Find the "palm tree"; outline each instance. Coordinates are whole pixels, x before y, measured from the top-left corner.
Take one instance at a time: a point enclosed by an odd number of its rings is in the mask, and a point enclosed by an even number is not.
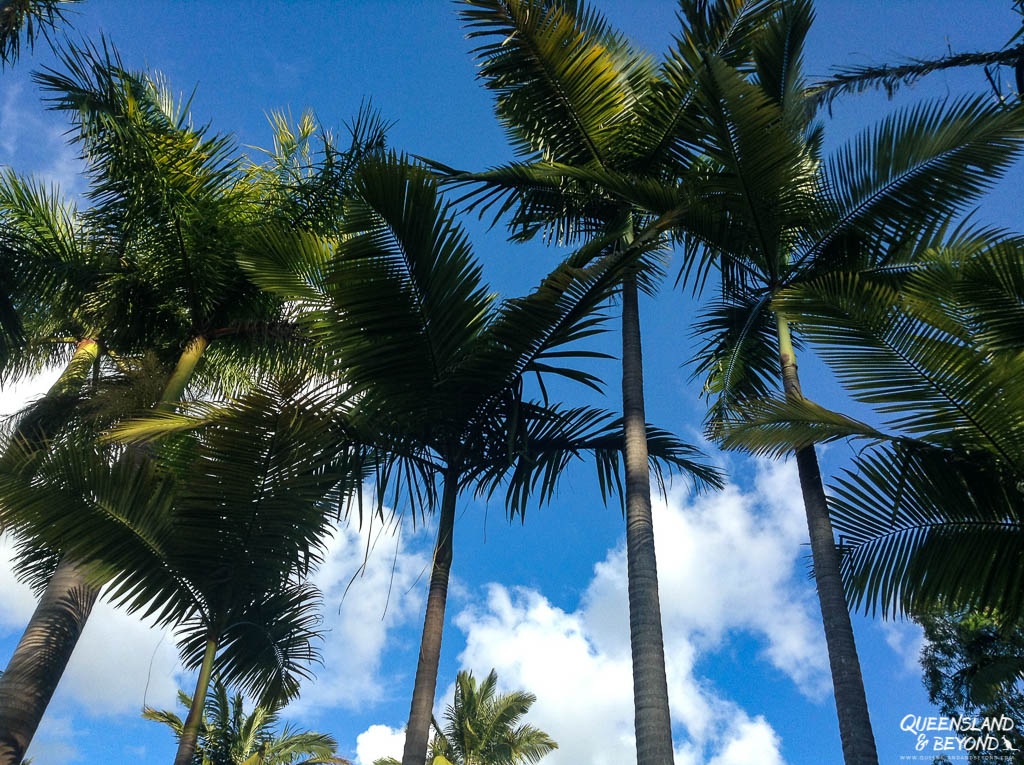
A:
[[[26,316],[28,338],[7,359],[11,377],[24,374],[46,363],[67,342],[96,337],[118,369],[135,369],[140,355],[151,354],[170,371],[165,385],[158,385],[150,402],[171,408],[191,382],[207,390],[235,390],[263,373],[300,358],[307,367],[318,357],[287,321],[282,302],[252,286],[234,261],[252,227],[266,221],[289,223],[282,203],[289,190],[242,167],[229,139],[192,127],[186,108],[175,102],[159,77],[127,72],[114,51],[70,48],[61,54],[66,73],[48,70],[35,78],[52,96],[52,107],[68,113],[89,165],[91,209],[81,216],[59,205],[44,189],[7,178],[0,202],[12,246],[8,270],[34,288],[18,292],[17,313]],[[71,559],[64,559],[51,580],[0,685],[0,762],[25,752],[98,594]],[[320,180],[316,172],[298,167],[288,186],[301,192]],[[42,585],[52,572],[52,565],[28,571]],[[347,156],[331,153],[332,161]]]
[[[493,62],[490,83],[500,94],[499,108],[506,122],[519,129],[520,147],[539,147],[544,155],[531,165],[513,165],[477,175],[446,170],[456,181],[484,183],[480,198],[504,211],[516,207],[513,224],[524,235],[548,220],[555,235],[571,234],[570,221],[599,222],[598,203],[627,202],[637,211],[672,219],[678,235],[719,257],[724,295],[699,328],[707,337],[697,370],[708,374],[707,389],[718,397],[710,421],[722,419],[739,398],[769,390],[782,354],[787,391],[800,395],[790,325],[767,310],[773,293],[794,280],[859,260],[868,266],[898,259],[980,195],[1011,161],[1020,144],[1019,113],[986,107],[981,101],[924,107],[893,117],[826,166],[817,156],[821,136],[801,82],[799,49],[813,16],[808,3],[773,4],[773,22],[744,36],[754,64],[744,64],[743,45],[709,44],[716,29],[736,30],[726,14],[701,10],[669,62],[646,107],[643,92],[627,100],[654,126],[672,126],[663,133],[609,113],[593,118],[600,104],[616,103],[606,90],[618,83],[640,79],[605,63],[616,49],[614,33],[595,21],[602,36],[589,55],[552,41],[568,39],[583,44],[585,29],[559,24],[556,10],[533,13],[519,28],[492,26],[501,42],[485,50]],[[842,737],[848,762],[875,762],[874,747],[818,469],[813,449],[804,449],[799,458],[835,685]],[[576,125],[599,125],[602,141],[617,124],[627,125],[642,144],[650,135],[663,137],[653,143],[680,165],[672,172],[663,169],[660,183],[603,165],[579,167],[555,140],[542,141],[544,127],[560,123],[542,119],[535,110],[541,104],[560,104],[563,109],[584,91]],[[532,93],[518,73],[533,71],[538,80],[558,72],[572,73],[548,98],[529,101],[515,88]],[[532,70],[515,56],[520,44],[532,55],[567,53],[562,70],[548,61]],[[657,108],[659,94],[669,92],[680,109]],[[490,11],[472,11],[480,27],[498,11]],[[694,196],[708,193],[703,221]],[[582,62],[600,61],[603,67],[589,71]],[[680,215],[680,202],[691,205],[687,215]],[[753,68],[757,81],[751,83],[744,74]],[[537,30],[556,32],[544,39]],[[695,158],[688,171],[682,163]]]
[[[49,32],[55,30],[58,25],[66,22],[66,6],[81,0],[4,0],[0,5],[0,68],[15,64],[20,54],[23,35],[30,49],[34,48],[35,42],[41,35],[49,41]]]
[[[726,0],[682,3],[683,32],[661,67],[657,67],[585,3],[536,0],[464,0],[461,15],[470,37],[484,41],[476,50],[482,79],[496,95],[496,109],[520,161],[483,173],[458,172],[434,162],[447,181],[477,186],[465,197],[484,211],[494,206],[500,216],[508,212],[514,238],[525,239],[542,232],[559,242],[607,238],[610,247],[591,247],[591,253],[614,257],[632,251],[634,264],[622,277],[622,394],[625,429],[626,525],[630,615],[638,760],[641,764],[671,762],[673,754],[644,429],[645,416],[638,287],[650,287],[658,275],[657,263],[647,259],[641,267],[640,255],[668,244],[662,232],[685,217],[695,229],[707,223],[687,188],[677,186],[680,178],[697,179],[688,147],[691,109],[704,54],[714,52],[738,63],[749,57],[748,39],[772,4],[763,0]],[[652,217],[650,196],[663,208]],[[643,198],[647,205],[632,204],[632,198]]]
[[[80,568],[88,586],[105,585],[112,601],[159,624],[175,627],[184,664],[200,672],[192,705],[184,723],[175,765],[190,765],[212,672],[270,705],[292,698],[318,655],[311,642],[317,635],[319,593],[302,579],[321,559],[332,518],[342,500],[365,476],[359,456],[352,452],[314,450],[309,443],[337,428],[287,382],[252,391],[230,408],[188,419],[169,439],[150,448],[149,458],[123,446],[89,447],[70,437],[43,453],[33,450],[22,455],[23,467],[0,474],[1,524],[46,545],[60,545],[66,555],[89,563]]]
[[[998,615],[1003,624],[1016,624],[1024,615],[1022,551],[1024,543],[1020,490],[1024,476],[1021,304],[1024,297],[1024,251],[1019,240],[982,248],[951,247],[932,252],[898,280],[853,272],[829,274],[781,292],[775,300],[778,310],[800,316],[801,328],[855,399],[871,405],[882,417],[886,427],[873,427],[805,400],[763,399],[752,403],[742,419],[728,424],[726,443],[762,452],[775,452],[811,443],[850,438],[866,441],[867,446],[832,489],[831,512],[842,543],[844,581],[854,606],[889,616],[940,611],[976,610]]]
[[[279,731],[280,704],[256,705],[248,715],[245,711],[242,694],[237,692],[229,698],[228,689],[219,676],[214,676],[212,689],[206,700],[199,738],[194,757],[203,765],[348,765],[348,761],[336,755],[338,742],[329,735],[296,729],[288,725]],[[173,712],[146,707],[142,715],[145,719],[161,723],[171,728],[176,738],[181,738],[184,724],[179,716]],[[192,697],[179,690],[178,703],[188,709],[192,708]]]
[[[535,695],[522,691],[497,694],[497,674],[493,669],[479,686],[471,671],[460,671],[457,676],[454,700],[446,709],[445,716],[447,724],[444,729],[432,718],[434,733],[427,759],[431,765],[515,765],[538,762],[558,746],[546,733],[531,725],[519,723],[536,701]],[[374,765],[400,765],[397,760],[389,757],[375,760]]]
[[[986,105],[980,100],[922,106],[894,115],[826,163],[820,160],[821,126],[815,124],[801,76],[801,45],[814,17],[810,3],[804,0],[787,1],[754,44],[753,82],[723,60],[711,57],[703,76],[699,113],[705,137],[698,145],[712,175],[716,203],[726,223],[720,239],[704,236],[703,245],[721,258],[721,299],[711,307],[699,328],[706,341],[698,356],[697,372],[707,374],[706,388],[716,399],[708,419],[712,434],[743,399],[765,395],[781,367],[782,389],[794,401],[802,398],[790,321],[803,322],[800,314],[769,310],[772,297],[790,284],[841,268],[878,269],[898,263],[935,241],[946,223],[990,187],[1021,149],[1021,112]],[[814,447],[806,444],[796,453],[845,756],[847,763],[877,762],[853,633],[841,582],[840,567]]]
[[[532,493],[549,500],[567,463],[584,452],[595,453],[603,488],[613,492],[618,485],[618,454],[623,444],[622,425],[607,413],[589,408],[568,409],[548,402],[524,398],[524,376],[558,375],[598,388],[594,375],[566,364],[565,358],[588,358],[597,354],[569,346],[601,330],[595,308],[607,299],[627,258],[610,259],[588,269],[568,265],[551,274],[529,297],[497,303],[483,282],[465,235],[426,172],[394,157],[365,163],[354,176],[353,198],[345,207],[339,233],[331,238],[296,232],[267,237],[262,249],[247,253],[245,262],[257,284],[302,305],[300,319],[320,344],[337,360],[344,396],[358,396],[358,417],[367,424],[360,439],[389,456],[377,479],[380,497],[391,480],[403,483],[413,507],[441,510],[403,764],[422,764],[426,755],[452,557],[455,511],[461,493],[470,487],[489,496],[505,483],[509,513],[522,516]],[[692,461],[698,452],[663,432],[650,429],[652,462],[689,471],[699,483],[718,484],[717,473]]]
[[[452,765],[518,765],[538,762],[558,746],[546,733],[531,725],[519,723],[537,699],[533,694],[521,691],[497,694],[497,674],[493,669],[479,685],[471,672],[462,671],[458,673],[453,704],[447,706],[445,714],[446,725],[443,729],[434,722],[435,734],[428,759],[434,763],[441,756]]]

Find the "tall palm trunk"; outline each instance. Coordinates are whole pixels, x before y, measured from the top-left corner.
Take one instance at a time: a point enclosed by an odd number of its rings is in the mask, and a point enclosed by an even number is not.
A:
[[[0,763],[4,765],[20,763],[63,671],[84,621],[80,614],[92,608],[90,593],[74,585],[78,573],[60,564],[52,577],[59,585],[51,594],[49,588],[41,599],[26,631],[0,680]],[[47,390],[46,399],[76,393],[81,387],[99,352],[98,342],[92,338],[86,338],[79,342],[71,360],[56,382]],[[45,424],[32,433],[20,432],[16,435],[40,442],[50,435]]]
[[[196,688],[186,719],[183,725],[177,752],[174,761],[174,765],[191,765],[197,744],[200,728],[202,723],[205,706],[205,701],[208,690],[217,648],[217,640],[213,636],[206,642],[206,648],[200,670]]]
[[[451,467],[445,475],[442,502],[424,623],[409,719],[407,726],[402,765],[425,765],[443,631],[448,587],[452,556],[453,529],[458,488],[458,475]]]
[[[99,589],[90,583],[79,563],[64,556],[49,582],[0,682],[0,765],[19,765],[35,733],[97,599]],[[207,344],[206,338],[199,336],[189,343],[181,355],[161,398],[160,407],[165,409],[179,399]],[[93,340],[93,359],[98,351]],[[68,389],[66,380],[62,389]]]
[[[622,282],[622,386],[624,429],[624,453],[626,489],[626,534],[631,646],[633,669],[637,765],[670,765],[674,760],[652,516],[637,283],[634,275]]]
[[[813,568],[821,610],[832,678],[845,765],[877,765],[878,761],[853,631],[841,578],[839,553],[836,548],[816,453],[813,445],[797,450],[797,465],[809,531]],[[803,398],[787,319],[779,315],[777,319],[783,389],[787,397]]]

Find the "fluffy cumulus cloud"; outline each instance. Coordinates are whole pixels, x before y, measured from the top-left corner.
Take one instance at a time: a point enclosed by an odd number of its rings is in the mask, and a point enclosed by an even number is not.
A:
[[[698,657],[720,646],[730,633],[741,630],[761,638],[764,660],[785,673],[807,695],[818,699],[828,686],[823,638],[815,621],[810,586],[801,587],[805,530],[800,502],[790,489],[797,482],[793,465],[760,465],[751,493],[732,486],[722,493],[695,498],[675,493],[654,508],[670,691],[680,765],[732,765],[736,763],[782,763],[779,738],[763,715],[748,712],[720,694],[694,670]],[[635,756],[624,549],[620,544],[597,567],[578,609],[570,613],[554,606],[539,591],[490,584],[484,602],[465,608],[454,620],[467,639],[460,663],[480,673],[495,667],[505,687],[530,689],[538,698],[530,719],[557,739],[560,749],[546,760],[555,765],[583,762],[606,765],[632,761]]]
[[[388,726],[379,724],[371,726],[357,737],[356,746],[356,765],[372,765],[377,759],[389,757],[401,760],[405,739],[404,731],[392,728]]]
[[[393,524],[382,527],[377,523],[360,531],[352,527],[341,528],[335,533],[327,558],[313,579],[324,595],[324,642],[322,646],[324,665],[315,680],[304,684],[302,694],[290,709],[299,715],[330,707],[360,708],[387,698],[388,678],[382,676],[381,658],[388,641],[412,637],[395,633],[396,628],[418,622],[423,609],[425,590],[423,583],[430,564],[429,554],[421,551],[428,548],[429,530],[422,530],[409,541],[404,534],[396,534]]]
[[[902,671],[909,675],[915,675],[920,672],[920,656],[927,643],[923,628],[915,622],[909,621],[897,622],[885,620],[877,623],[888,645],[902,661]]]

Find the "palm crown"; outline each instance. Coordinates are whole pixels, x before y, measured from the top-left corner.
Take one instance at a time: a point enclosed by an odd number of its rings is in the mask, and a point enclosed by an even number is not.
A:
[[[875,407],[887,427],[871,426],[806,401],[761,400],[750,404],[743,418],[728,425],[727,444],[768,452],[811,442],[851,437],[867,441],[869,447],[833,486],[832,512],[843,550],[845,583],[856,605],[888,614],[923,611],[931,607],[994,609],[1010,622],[1021,615],[1018,556],[1021,530],[1019,500],[1022,479],[1020,313],[1023,286],[1020,244],[1011,240],[984,245],[969,240],[928,251],[897,279],[843,271],[783,291],[775,301],[779,310],[799,312],[804,331],[855,399]]]
[[[288,724],[279,730],[281,707],[276,704],[256,706],[246,714],[242,693],[230,695],[227,687],[219,677],[215,677],[205,704],[201,733],[195,756],[200,765],[326,765],[330,763],[348,765],[348,761],[336,755],[337,743],[332,737],[325,734],[299,730]],[[183,734],[184,723],[175,712],[147,708],[143,712],[143,718],[167,725],[179,737]],[[179,691],[178,702],[186,708],[192,708],[192,696]]]
[[[471,672],[462,671],[457,676],[453,703],[447,706],[444,714],[446,725],[442,728],[434,722],[435,736],[431,744],[431,761],[436,762],[438,757],[442,757],[453,765],[515,765],[538,762],[558,746],[545,732],[521,721],[537,698],[533,694],[521,691],[499,694],[497,690],[497,673],[493,670],[479,683]]]
[[[268,236],[260,253],[246,256],[245,263],[257,284],[304,304],[302,319],[308,331],[337,361],[343,395],[357,399],[353,419],[371,424],[364,431],[386,466],[378,473],[378,495],[404,481],[407,497],[441,509],[424,636],[406,747],[406,760],[417,763],[425,756],[452,550],[453,519],[458,496],[467,487],[491,495],[504,484],[508,511],[522,515],[531,494],[550,500],[565,465],[586,451],[595,455],[603,491],[619,490],[619,456],[624,440],[622,424],[606,412],[585,407],[569,409],[550,403],[541,381],[542,401],[524,398],[524,377],[556,375],[598,388],[597,378],[568,361],[599,355],[573,345],[600,330],[599,306],[607,300],[629,258],[626,253],[584,268],[568,263],[556,270],[529,296],[497,303],[484,285],[465,236],[427,172],[393,157],[365,163],[356,174],[337,238],[298,232]],[[650,430],[652,462],[689,472],[699,484],[718,483],[716,472],[696,462],[697,451],[662,431]],[[433,484],[444,484],[439,498]]]

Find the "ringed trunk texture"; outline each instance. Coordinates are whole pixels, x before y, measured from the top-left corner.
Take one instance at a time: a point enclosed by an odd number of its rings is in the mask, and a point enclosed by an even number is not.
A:
[[[86,577],[80,563],[64,556],[50,581],[0,681],[0,765],[19,765],[49,703],[100,592]],[[179,399],[207,345],[206,338],[199,336],[190,341],[183,352],[163,392],[158,408],[166,409]],[[49,392],[65,393],[70,389],[74,381],[65,378],[74,367],[74,375],[81,375],[80,386],[91,364],[79,359],[80,354],[91,352],[93,361],[99,350],[95,340],[81,342],[69,367]]]
[[[447,473],[445,479],[440,519],[429,588],[425,619],[402,760],[402,765],[425,765],[444,624],[447,594],[452,557],[453,530],[459,478],[453,473]]]
[[[635,276],[624,281],[622,304],[622,385],[624,428],[624,456],[626,488],[626,535],[631,646],[633,670],[637,765],[671,765],[674,760],[652,516],[638,300],[638,292]]]
[[[839,552],[836,547],[818,462],[814,446],[807,446],[797,451],[796,456],[800,483],[808,524],[814,574],[826,640],[845,765],[877,765],[878,760],[854,636],[841,576]],[[782,380],[786,397],[803,398],[788,323],[784,317],[778,316],[778,329]]]
[[[196,688],[188,714],[184,722],[175,759],[173,765],[191,765],[196,748],[200,729],[202,723],[206,697],[212,672],[214,659],[216,655],[217,645],[216,639],[211,638],[207,642]]]

